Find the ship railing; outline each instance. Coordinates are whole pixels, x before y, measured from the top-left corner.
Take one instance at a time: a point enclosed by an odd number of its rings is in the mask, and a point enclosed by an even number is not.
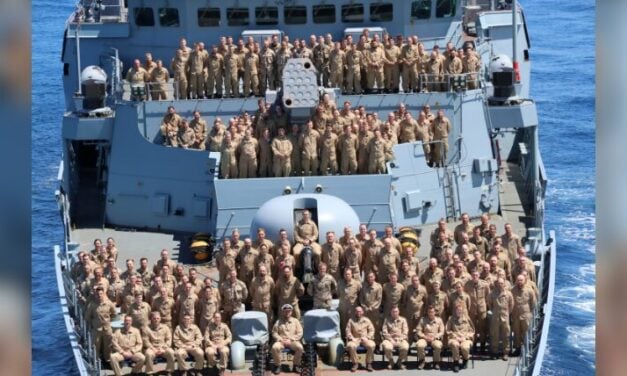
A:
[[[90,374],[99,375],[101,370],[101,363],[96,353],[95,345],[93,340],[91,331],[87,324],[85,317],[86,312],[84,308],[81,304],[81,294],[77,285],[70,275],[71,265],[70,258],[66,252],[61,253],[63,259],[61,263],[67,267],[62,273],[62,277],[64,288],[66,292],[66,300],[68,305],[68,309],[74,322],[74,328],[75,332],[82,356],[88,369]]]
[[[78,12],[81,12],[80,17],[80,22],[87,23],[100,23],[123,22],[128,22],[128,10],[124,4],[124,0],[80,0],[78,4],[79,8]],[[79,19],[75,19],[74,22]]]
[[[120,87],[120,91],[117,95],[118,99],[125,101],[131,101],[156,100],[157,94],[163,92],[165,95],[165,99],[169,100],[173,99],[178,100],[179,98],[178,81],[171,80],[167,83],[153,82],[149,82],[138,84],[133,84],[126,80],[122,80]]]
[[[492,10],[496,9],[496,4],[499,0],[464,0],[462,3],[462,7],[470,6],[474,6],[478,7],[482,10]]]
[[[550,278],[549,257],[549,252],[541,252],[541,257],[542,273],[538,273],[536,284],[538,289],[538,300],[536,305],[532,311],[532,315],[526,335],[522,345],[520,355],[516,367],[514,375],[527,375],[531,372],[536,351],[537,342],[541,333],[540,329],[543,323],[543,318],[542,303],[547,300],[545,285],[545,278]]]
[[[461,7],[475,6],[481,9],[481,11],[491,10],[492,11],[497,10],[500,2],[499,0],[464,0]]]
[[[521,347],[520,353],[516,367],[515,375],[528,375],[531,369],[537,341],[537,337],[539,334],[538,328],[539,329],[542,319],[540,308],[540,304],[537,304],[533,310],[531,320],[524,340]]]
[[[482,87],[483,83],[479,76],[481,76],[480,72],[476,72],[472,73],[450,74],[420,74],[419,77],[420,92],[458,92],[477,89]]]
[[[415,92],[462,92],[468,90],[478,89],[484,86],[484,80],[480,72],[472,73],[450,74],[419,74],[417,86]],[[117,100],[128,101],[132,101],[155,100],[160,92],[165,93],[166,100],[180,100],[179,81],[171,79],[167,83],[157,82],[148,82],[135,84],[123,79],[116,95]]]

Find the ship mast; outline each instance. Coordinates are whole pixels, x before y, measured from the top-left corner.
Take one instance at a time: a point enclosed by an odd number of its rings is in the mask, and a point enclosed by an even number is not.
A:
[[[78,12],[76,20],[75,39],[76,52],[77,66],[78,81],[77,82],[77,93],[76,91],[77,96],[82,96],[81,77],[81,71],[80,48],[80,37],[81,15],[80,13],[84,11],[84,9],[81,4]]]
[[[512,53],[513,53],[512,59],[514,74],[514,78],[516,83],[520,82],[520,77],[519,64],[517,58],[517,4],[517,0],[513,0],[512,5],[512,43],[513,49]]]

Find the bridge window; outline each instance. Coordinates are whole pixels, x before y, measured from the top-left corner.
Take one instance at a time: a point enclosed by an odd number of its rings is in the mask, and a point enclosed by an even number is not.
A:
[[[364,21],[364,8],[363,4],[347,4],[342,6],[342,22],[347,23],[359,23]]]
[[[153,26],[155,25],[153,9],[149,7],[133,8],[134,19],[137,26]]]
[[[313,19],[314,23],[321,24],[336,23],[336,12],[335,5],[331,4],[326,5],[313,5]]]
[[[250,24],[249,16],[249,12],[248,8],[227,8],[227,22],[228,26],[246,26]]]
[[[285,6],[284,9],[284,16],[285,24],[305,24],[307,21],[307,8],[304,6]]]
[[[278,7],[259,7],[255,9],[255,16],[257,25],[278,25]]]
[[[177,8],[159,8],[159,15],[160,25],[163,27],[180,27],[179,17],[179,13]]]
[[[393,20],[393,3],[371,3],[370,6],[370,22],[388,22]]]
[[[198,8],[198,25],[201,27],[215,27],[220,26],[220,19],[221,15],[220,12],[220,8]]]
[[[431,14],[431,0],[420,0],[412,2],[411,13],[411,19],[429,19]]]
[[[443,18],[454,17],[456,12],[456,0],[437,0],[436,7],[436,18]]]

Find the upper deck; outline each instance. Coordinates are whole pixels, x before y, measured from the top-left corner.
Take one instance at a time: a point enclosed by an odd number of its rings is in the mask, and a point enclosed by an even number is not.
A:
[[[404,0],[400,1],[366,0],[353,1],[333,0],[305,2],[256,0],[244,2],[233,0],[209,3],[202,0],[191,0],[173,3],[158,1],[148,3],[140,0],[82,0],[78,18],[76,13],[69,19],[70,27],[76,26],[78,20],[85,28],[96,29],[95,25],[103,25],[102,30],[114,28],[111,24],[127,25],[130,34],[138,38],[153,35],[150,41],[158,44],[168,42],[162,38],[168,34],[186,35],[201,34],[206,35],[217,34],[238,35],[246,29],[278,29],[295,37],[305,37],[312,33],[330,33],[337,37],[347,28],[358,26],[380,26],[392,34],[418,34],[427,39],[445,36],[451,21],[461,21],[466,1],[448,0]],[[489,1],[478,1],[484,9],[490,9]],[[105,9],[99,9],[100,3]]]
[[[356,40],[361,30],[368,28],[372,29],[371,35],[398,37],[416,36],[429,53],[435,44],[443,48],[449,41],[457,48],[477,35],[490,45],[476,47],[485,68],[495,54],[509,51],[499,43],[508,39],[501,16],[496,23],[491,21],[492,15],[474,19],[480,13],[504,13],[497,9],[496,0],[459,1],[453,0],[419,0],[389,1],[372,0],[356,1],[326,1],[301,3],[277,1],[250,1],[244,3],[232,0],[209,4],[200,0],[171,3],[167,2],[147,2],[136,0],[83,0],[76,11],[68,19],[63,43],[64,81],[67,110],[76,110],[74,94],[79,90],[79,78],[82,68],[93,65],[101,67],[109,76],[108,88],[116,89],[135,58],[141,58],[149,51],[155,60],[162,60],[168,69],[180,39],[185,37],[191,44],[203,41],[207,50],[222,37],[238,38],[253,35],[258,44],[263,37],[273,35],[288,36],[291,40],[305,38],[308,42],[311,35],[330,37],[334,41],[339,41],[347,35],[353,35]],[[522,83],[528,82],[528,68],[524,62],[521,66]],[[525,46],[521,43],[519,62],[527,61],[529,55],[523,53]],[[519,40],[525,41],[526,33],[521,26]],[[175,97],[174,89],[169,83],[170,98]],[[528,89],[522,88],[521,95],[526,95]]]

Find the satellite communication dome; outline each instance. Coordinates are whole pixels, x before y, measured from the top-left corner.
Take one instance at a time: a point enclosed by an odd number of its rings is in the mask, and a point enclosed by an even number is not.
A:
[[[319,233],[319,242],[324,243],[326,231],[333,231],[340,237],[345,226],[350,227],[355,234],[358,230],[360,222],[357,214],[346,202],[339,198],[331,195],[310,193],[312,194],[292,194],[276,197],[268,201],[261,206],[253,218],[250,231],[252,236],[255,236],[259,228],[264,228],[268,238],[274,239],[282,228],[288,232],[288,237],[293,240],[293,229],[300,218],[304,209],[308,209],[312,214],[312,218],[317,222]]]
[[[85,67],[81,73],[81,82],[84,83],[88,82],[99,83],[106,83],[107,79],[107,74],[103,69],[98,66],[92,66]]]
[[[511,58],[507,55],[501,54],[494,57],[491,61],[489,67],[491,73],[500,72],[513,72],[513,64]]]

